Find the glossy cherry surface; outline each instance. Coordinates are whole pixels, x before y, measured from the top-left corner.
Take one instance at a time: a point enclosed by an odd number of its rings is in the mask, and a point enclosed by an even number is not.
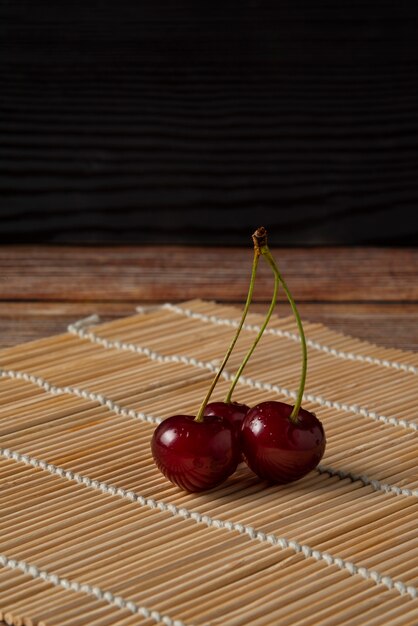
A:
[[[325,434],[321,423],[314,414],[301,408],[299,414],[297,424],[290,419],[293,406],[282,402],[268,401],[257,405],[248,412],[244,420],[242,430],[242,449],[245,460],[250,468],[261,478],[277,483],[286,483],[300,479],[317,466],[323,455],[326,443]]]
[[[230,476],[236,469],[240,456],[240,449],[233,428],[225,418],[218,416],[205,416],[202,422],[197,422],[193,416],[183,415],[176,415],[165,420],[155,429],[151,443],[151,449],[156,464],[165,477],[184,490],[191,492],[201,491],[213,488],[220,484]]]
[[[225,418],[230,423],[234,430],[239,445],[241,448],[241,432],[244,419],[250,409],[247,405],[235,402],[225,403],[227,402],[211,402],[206,406],[204,414],[207,415],[214,415]]]

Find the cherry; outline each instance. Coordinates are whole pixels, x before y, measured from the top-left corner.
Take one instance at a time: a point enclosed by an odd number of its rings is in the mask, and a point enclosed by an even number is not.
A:
[[[244,458],[248,465],[260,478],[277,483],[287,483],[300,479],[317,466],[323,456],[326,443],[325,434],[321,423],[313,413],[300,408],[296,419],[290,417],[294,407],[286,403],[273,401],[265,401],[252,408],[245,417],[242,429],[242,447]]]
[[[164,476],[184,490],[194,492],[214,488],[225,480],[236,470],[240,455],[240,447],[233,427],[225,418],[218,416],[204,416],[202,421],[197,421],[193,416],[185,415],[175,415],[162,422],[154,432],[151,443],[151,449],[156,464]]]
[[[232,422],[232,415],[228,419],[222,415],[206,415],[205,411],[212,394],[238,339],[251,303],[260,253],[258,246],[254,245],[254,256],[250,284],[242,317],[231,343],[200,407],[195,417],[187,415],[175,415],[168,418],[155,429],[151,442],[151,450],[156,464],[160,470],[169,480],[183,489],[193,492],[212,488],[220,484],[234,472],[241,457],[239,438],[237,434],[237,428]]]
[[[241,431],[243,422],[246,415],[250,409],[247,405],[236,402],[212,402],[206,405],[204,415],[208,416],[213,415],[219,416],[225,418],[230,423],[234,430],[238,445],[241,447]],[[242,454],[239,460],[243,460]]]
[[[161,472],[176,485],[188,491],[199,491],[212,488],[220,484],[234,472],[240,459],[241,448],[248,466],[262,479],[282,483],[298,480],[316,467],[323,455],[326,443],[324,431],[321,423],[314,414],[301,408],[307,372],[307,346],[301,319],[292,295],[276,264],[267,244],[267,231],[261,226],[253,235],[254,249],[253,267],[247,299],[242,316],[234,337],[196,416],[182,415],[172,416],[159,425],[152,438],[151,446],[154,459]],[[279,283],[283,289],[292,309],[298,327],[302,356],[301,376],[294,406],[280,402],[263,402],[248,411],[247,405],[231,402],[232,394],[243,370],[261,338],[275,307]],[[232,352],[244,323],[251,302],[258,262],[261,255],[274,273],[274,288],[272,300],[265,320],[260,328],[256,338],[236,373],[225,401],[208,404],[212,393]]]
[[[324,431],[321,423],[314,414],[301,408],[307,372],[307,345],[302,323],[297,307],[286,282],[280,272],[267,244],[267,231],[262,226],[253,233],[254,246],[259,248],[261,254],[272,270],[275,278],[275,287],[280,283],[290,304],[299,331],[302,359],[300,382],[294,407],[285,403],[272,401],[260,403],[249,411],[244,420],[242,431],[242,444],[244,458],[251,469],[260,477],[273,482],[284,483],[300,479],[310,471],[316,467],[323,455],[326,443]],[[259,331],[262,332],[271,317],[275,302],[275,293],[264,324]]]
[[[203,414],[207,416],[214,415],[224,417],[233,427],[240,440],[242,424],[246,415],[250,409],[250,407],[241,403],[235,402],[214,402],[208,403]]]

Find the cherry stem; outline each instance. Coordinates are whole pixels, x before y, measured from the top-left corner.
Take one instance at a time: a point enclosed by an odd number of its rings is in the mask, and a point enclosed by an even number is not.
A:
[[[254,255],[250,283],[247,298],[241,319],[233,339],[226,353],[219,369],[215,376],[195,418],[195,422],[202,422],[203,420],[205,408],[209,401],[211,396],[233,350],[240,334],[250,306],[252,299],[255,283],[256,274],[261,251],[259,246],[254,245]]]
[[[272,269],[276,278],[280,281],[290,304],[297,323],[300,337],[302,352],[302,369],[298,393],[296,401],[290,416],[291,420],[296,423],[301,405],[305,386],[307,369],[307,351],[306,340],[301,319],[294,300],[286,283],[281,274],[267,245],[266,234],[265,239],[260,247],[261,253]]]
[[[259,342],[270,320],[276,305],[278,289],[280,282],[278,276],[274,273],[274,287],[272,299],[264,322],[259,331],[253,344],[245,356],[239,368],[236,373],[231,386],[226,397],[225,402],[230,404],[232,395],[240,377]]]

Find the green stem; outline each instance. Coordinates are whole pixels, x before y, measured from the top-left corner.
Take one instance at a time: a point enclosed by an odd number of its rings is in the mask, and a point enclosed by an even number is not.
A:
[[[240,323],[237,329],[234,337],[226,353],[219,369],[205,397],[195,418],[195,421],[202,422],[206,406],[209,401],[213,391],[221,375],[237,341],[246,317],[251,303],[253,294],[257,269],[260,256],[260,252],[259,248],[255,246],[254,249],[254,254],[252,270],[249,288],[246,302]]]
[[[226,397],[225,402],[230,404],[231,398],[237,383],[243,371],[252,355],[260,340],[269,322],[274,310],[276,305],[279,282],[280,282],[278,277],[275,273],[274,278],[274,289],[272,299],[267,314],[266,318],[263,324],[260,329],[258,334],[251,348],[250,348],[236,373],[231,386]]]
[[[282,276],[266,243],[260,247],[261,253],[271,267],[275,275],[281,283],[290,304],[296,320],[300,337],[302,352],[302,369],[300,383],[296,401],[290,416],[290,418],[293,422],[297,422],[297,420],[302,401],[305,386],[307,369],[307,351],[306,340],[301,319],[293,298],[285,281]]]

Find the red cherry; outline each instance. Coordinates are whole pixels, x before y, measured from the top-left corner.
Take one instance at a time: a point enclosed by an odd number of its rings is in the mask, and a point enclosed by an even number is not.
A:
[[[250,409],[247,405],[235,402],[225,403],[227,402],[211,402],[205,407],[204,415],[214,415],[225,418],[232,426],[236,435],[239,447],[241,448],[241,432],[244,419]]]
[[[277,483],[286,483],[300,479],[317,466],[323,455],[326,443],[325,434],[321,423],[314,414],[301,408],[299,413],[297,422],[293,422],[290,418],[293,406],[281,402],[267,401],[259,404],[250,410],[244,420],[242,431],[242,445],[244,458],[251,469],[261,478]]]
[[[155,429],[151,443],[151,448],[154,459],[158,467],[165,477],[186,491],[195,492],[213,488],[220,484],[230,476],[236,469],[239,460],[240,450],[233,429],[226,419],[218,416],[205,416],[201,422],[195,420],[194,416],[182,415],[176,415],[165,420]]]

